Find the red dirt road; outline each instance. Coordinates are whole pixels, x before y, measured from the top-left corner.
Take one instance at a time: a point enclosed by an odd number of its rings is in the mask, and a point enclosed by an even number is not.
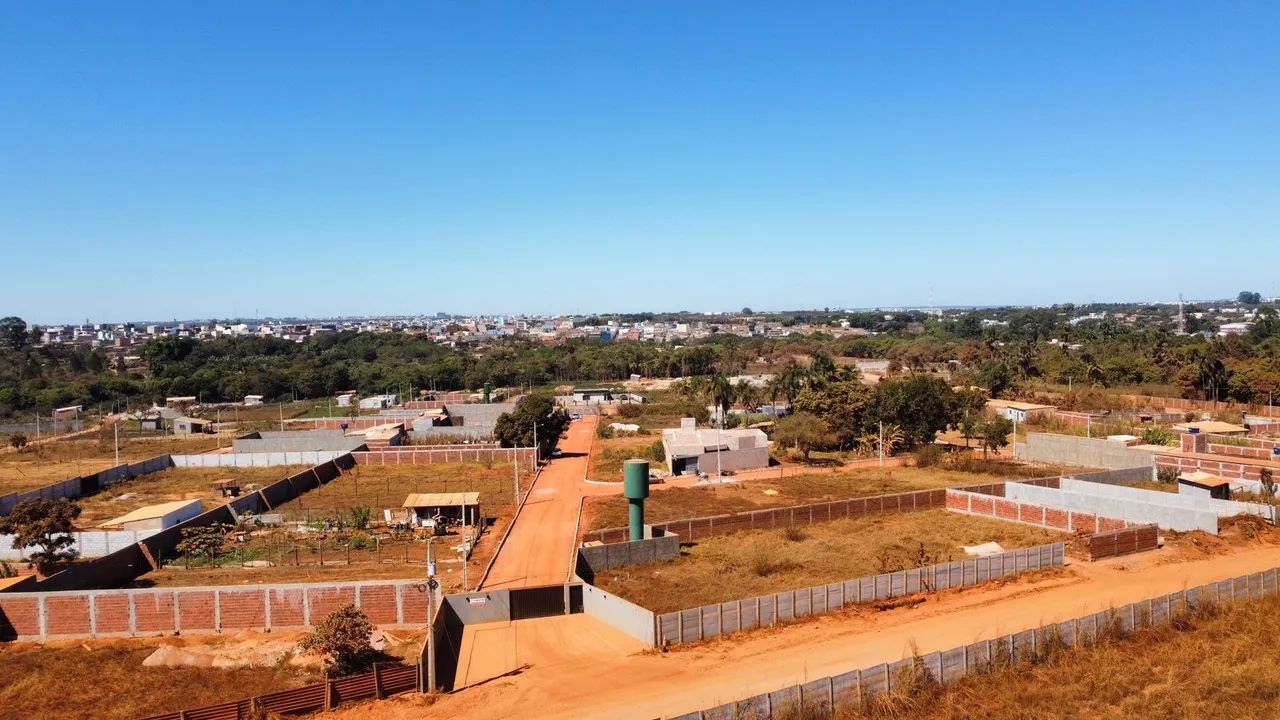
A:
[[[564,456],[548,461],[532,486],[525,502],[481,589],[496,589],[561,584],[566,581],[576,544],[576,532],[581,494],[584,490],[588,459],[598,418],[588,417],[571,424],[559,447]]]
[[[519,673],[428,701],[420,696],[403,696],[376,704],[337,711],[333,717],[364,718],[372,710],[381,718],[502,718],[518,716],[545,718],[646,718],[670,717],[810,680],[909,656],[913,648],[923,653],[954,647],[1227,578],[1280,566],[1280,548],[1254,547],[1232,554],[1192,562],[1159,565],[1163,552],[1073,567],[1067,576],[943,594],[915,608],[820,617],[783,628],[762,631],[667,653],[647,652],[623,654],[607,650],[584,652],[580,644],[570,652],[549,645],[521,659],[527,666]]]

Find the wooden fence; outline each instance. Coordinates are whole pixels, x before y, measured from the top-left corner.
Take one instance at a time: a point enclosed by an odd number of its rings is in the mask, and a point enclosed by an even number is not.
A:
[[[420,686],[419,665],[391,665],[375,664],[372,672],[335,679],[294,689],[275,692],[245,699],[151,716],[143,720],[254,720],[269,713],[300,714],[334,709],[341,704],[368,699],[380,699],[388,696],[417,690]]]

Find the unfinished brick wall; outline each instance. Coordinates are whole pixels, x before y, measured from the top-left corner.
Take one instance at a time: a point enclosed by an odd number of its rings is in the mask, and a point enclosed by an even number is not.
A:
[[[532,448],[504,448],[495,446],[475,445],[466,446],[410,446],[398,448],[381,448],[351,453],[358,465],[414,465],[461,462],[503,463],[517,462],[524,466],[531,466],[534,458]]]
[[[987,517],[1068,532],[1089,534],[1119,530],[1138,525],[1121,519],[1104,517],[1088,513],[1063,510],[961,490],[947,489],[946,494],[946,509],[953,512]]]
[[[1231,456],[1223,456],[1222,460],[1174,455],[1156,455],[1154,461],[1157,470],[1166,468],[1176,470],[1179,474],[1197,471],[1202,471],[1229,479],[1238,479],[1260,481],[1260,472],[1265,465],[1254,462],[1243,462],[1226,459]]]
[[[426,590],[414,581],[388,581],[324,584],[140,590],[107,590],[76,593],[20,593],[0,594],[0,640],[18,640],[183,633],[213,633],[246,629],[296,629],[308,627],[346,604],[353,603],[364,610],[376,626],[418,626],[426,622],[427,602]]]

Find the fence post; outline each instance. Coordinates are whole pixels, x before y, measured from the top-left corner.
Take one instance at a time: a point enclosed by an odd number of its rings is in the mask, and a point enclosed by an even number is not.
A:
[[[335,681],[331,679],[326,679],[325,684],[324,710],[330,710],[334,709],[334,685]]]
[[[383,699],[383,693],[381,671],[381,664],[374,662],[373,667],[375,698],[379,699]]]

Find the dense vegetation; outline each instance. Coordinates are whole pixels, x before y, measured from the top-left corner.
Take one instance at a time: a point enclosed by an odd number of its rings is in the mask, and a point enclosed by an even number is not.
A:
[[[1197,332],[1215,330],[1211,322],[1195,318],[1196,308],[1187,308],[1187,335],[1176,335],[1169,309],[1139,306],[1062,306],[1039,309],[992,309],[939,319],[917,313],[839,313],[820,311],[773,316],[743,315],[736,322],[780,321],[796,331],[782,338],[747,338],[719,332],[683,344],[576,340],[553,346],[512,338],[454,348],[411,333],[318,334],[301,343],[255,336],[202,341],[165,337],[133,350],[145,363],[141,370],[124,372],[101,350],[75,346],[39,346],[16,317],[0,321],[0,416],[76,404],[104,408],[120,402],[151,402],[169,395],[195,395],[207,402],[233,401],[258,393],[270,400],[288,397],[322,397],[345,388],[367,393],[434,387],[441,390],[475,388],[487,382],[505,386],[621,380],[634,373],[650,377],[686,377],[760,370],[781,372],[816,357],[887,358],[895,372],[943,372],[952,384],[978,385],[1007,396],[1049,385],[1104,387],[1160,386],[1185,396],[1262,403],[1280,395],[1280,321],[1273,307],[1263,306],[1249,334],[1209,339]],[[873,334],[836,337],[811,324],[842,320]],[[1133,322],[1121,322],[1113,316],[1076,322],[1085,312],[1121,309]],[[730,320],[722,317],[704,319],[712,329],[728,327]]]

